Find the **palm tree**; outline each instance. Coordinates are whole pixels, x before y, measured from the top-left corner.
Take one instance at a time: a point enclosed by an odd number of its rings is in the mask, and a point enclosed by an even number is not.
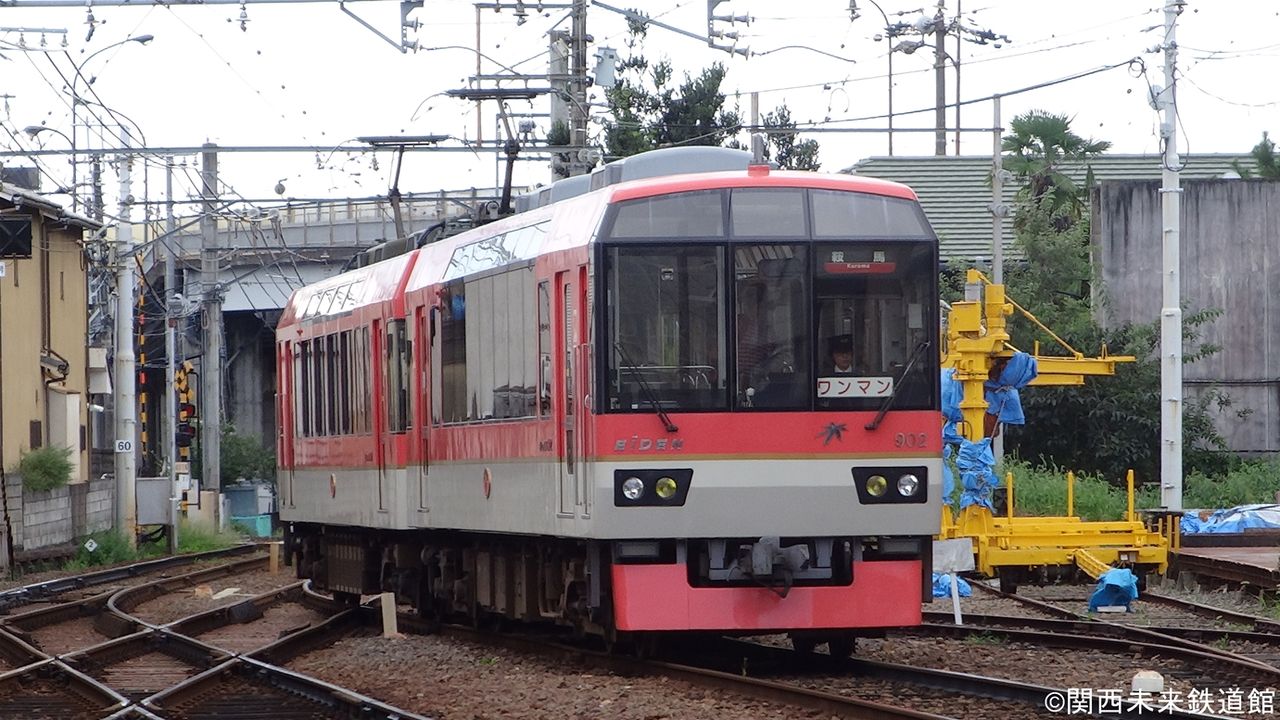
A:
[[[1025,184],[1019,194],[1027,202],[1048,212],[1050,217],[1062,220],[1068,227],[1084,215],[1085,206],[1083,195],[1089,184],[1082,188],[1064,171],[1067,166],[1085,164],[1108,149],[1110,142],[1082,138],[1070,130],[1070,119],[1064,114],[1055,114],[1040,110],[1032,110],[1011,120],[1011,133],[1003,138],[1002,149],[1008,154],[1003,161],[1004,166]]]

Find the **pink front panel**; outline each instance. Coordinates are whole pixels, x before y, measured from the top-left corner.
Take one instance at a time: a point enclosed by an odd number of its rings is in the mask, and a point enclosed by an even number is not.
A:
[[[624,631],[746,630],[782,630],[913,626],[921,623],[922,568],[919,560],[857,562],[853,563],[853,584],[845,587],[793,587],[785,599],[765,588],[693,588],[688,584],[686,565],[613,565],[612,574],[616,627]]]

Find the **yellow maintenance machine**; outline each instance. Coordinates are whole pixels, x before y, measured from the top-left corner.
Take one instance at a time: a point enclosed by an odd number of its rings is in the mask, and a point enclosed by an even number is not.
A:
[[[1123,521],[1087,522],[1076,516],[1072,504],[1072,477],[1068,476],[1066,516],[1056,517],[1014,517],[1015,483],[1011,473],[1006,480],[1007,504],[1002,516],[981,504],[968,504],[957,516],[944,504],[940,539],[972,539],[976,569],[987,577],[1000,576],[1002,590],[1013,591],[1020,582],[1075,566],[1095,579],[1114,566],[1130,566],[1140,576],[1146,571],[1165,572],[1169,542],[1159,531],[1152,531],[1135,516],[1132,471],[1128,478],[1128,510]],[[1007,321],[1015,309],[1060,344],[1071,356],[1041,355],[1038,342],[1031,353],[1039,372],[1030,384],[1034,386],[1083,385],[1085,377],[1113,375],[1117,363],[1134,361],[1132,356],[1107,356],[1105,345],[1099,357],[1088,358],[1070,346],[1021,307],[1006,297],[1004,285],[994,284],[977,270],[969,270],[966,279],[966,300],[951,305],[943,368],[951,368],[964,393],[959,408],[962,419],[955,426],[965,441],[979,442],[989,435],[988,405],[984,385],[993,369],[1019,351],[1008,342]]]

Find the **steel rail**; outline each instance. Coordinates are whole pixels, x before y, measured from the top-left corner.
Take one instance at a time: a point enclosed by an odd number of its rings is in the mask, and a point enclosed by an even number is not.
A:
[[[243,544],[231,548],[192,554],[171,556],[83,574],[36,583],[0,592],[0,613],[6,613],[15,607],[49,599],[71,591],[118,581],[159,570],[206,560],[248,553],[260,548],[259,544]]]
[[[1210,646],[1196,638],[1203,636],[1220,637],[1224,631],[1208,628],[1195,628],[1186,633],[1170,631],[1178,629],[1149,626],[1139,626],[1086,619],[1064,620],[1015,616],[975,614],[966,614],[963,618],[965,627],[1000,628],[1028,628],[1043,633],[1087,635],[1117,639],[1128,638],[1145,643],[1181,648],[1197,652],[1219,655],[1243,662],[1249,662],[1273,669],[1275,664],[1262,662],[1248,656]],[[922,615],[926,625],[941,626],[954,626],[951,613],[926,612]],[[1268,644],[1280,645],[1280,636],[1266,635],[1259,633],[1247,633],[1252,636],[1269,638]],[[1251,640],[1240,636],[1239,640]]]
[[[314,717],[318,714],[333,718],[358,718],[362,720],[428,720],[422,716],[402,710],[342,687],[241,655],[141,701],[142,709],[163,717],[187,717],[185,707],[196,703],[226,720],[234,720],[238,717],[260,718],[264,704],[269,703],[275,717],[289,717],[287,704],[306,706],[305,717]]]
[[[60,720],[96,720],[108,714],[116,713],[129,705],[128,700],[118,693],[57,659],[51,658],[0,674],[0,705],[6,709],[6,717],[13,717],[12,712],[19,717],[56,717]],[[41,712],[45,715],[27,715],[25,711]],[[56,688],[56,692],[40,692]],[[47,714],[56,711],[57,715]]]
[[[138,628],[158,628],[164,624],[149,623],[132,615],[130,611],[143,603],[178,589],[185,588],[205,580],[233,575],[256,566],[266,566],[269,560],[266,556],[245,559],[228,564],[200,570],[123,589],[111,595],[106,604],[108,609],[122,620],[132,625],[135,632]]]

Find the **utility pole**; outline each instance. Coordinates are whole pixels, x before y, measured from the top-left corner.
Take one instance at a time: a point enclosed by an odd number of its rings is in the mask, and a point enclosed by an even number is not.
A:
[[[570,144],[576,151],[570,163],[570,176],[584,174],[590,168],[581,155],[587,144],[587,126],[588,118],[586,110],[587,64],[587,0],[573,0],[571,50],[571,73],[573,77],[571,90],[570,117]]]
[[[1182,451],[1183,447],[1182,412],[1182,318],[1180,306],[1180,161],[1177,148],[1176,77],[1176,21],[1185,5],[1184,0],[1167,0],[1164,9],[1165,20],[1164,49],[1164,87],[1158,96],[1162,114],[1160,133],[1164,145],[1162,178],[1163,272],[1161,323],[1162,390],[1161,435],[1161,503],[1167,510],[1182,511]]]
[[[948,32],[948,27],[944,16],[945,0],[938,0],[937,11],[934,22],[935,76],[935,155],[943,157],[946,153],[946,123],[945,112],[946,108],[945,73],[947,55],[945,49],[945,42]]]
[[[92,215],[100,224],[104,219],[104,206],[100,158],[97,154],[92,159],[92,186],[93,208]],[[76,161],[73,155],[73,163]]]
[[[201,429],[202,488],[220,492],[220,448],[222,381],[222,300],[218,272],[217,243],[217,221],[214,212],[218,199],[217,145],[205,143],[202,154],[202,169],[201,266],[203,310],[203,355],[200,378],[202,383],[200,395],[203,407]]]
[[[174,237],[176,223],[174,215],[173,186],[174,161],[172,155],[166,159],[166,234],[169,240],[165,249],[165,291],[166,307],[165,340],[166,369],[165,380],[165,412],[164,453],[171,496],[170,515],[169,551],[176,554],[178,541],[178,525],[176,471],[177,451],[176,444],[177,422],[176,377],[176,327],[178,319],[176,295],[176,249]]]
[[[993,270],[993,283],[1003,285],[1003,220],[1009,209],[1003,204],[1003,185],[1002,138],[1001,97],[996,94],[993,98],[994,112],[993,143],[992,202],[991,206],[993,235],[992,256]]]
[[[117,278],[115,341],[115,438],[114,447],[116,487],[115,527],[124,537],[130,549],[136,547],[136,498],[135,494],[137,425],[136,418],[136,358],[133,346],[135,279],[134,271],[132,227],[130,217],[131,190],[130,183],[131,156],[126,153],[119,156],[120,197],[114,259]],[[128,130],[122,130],[123,145],[128,146]]]

